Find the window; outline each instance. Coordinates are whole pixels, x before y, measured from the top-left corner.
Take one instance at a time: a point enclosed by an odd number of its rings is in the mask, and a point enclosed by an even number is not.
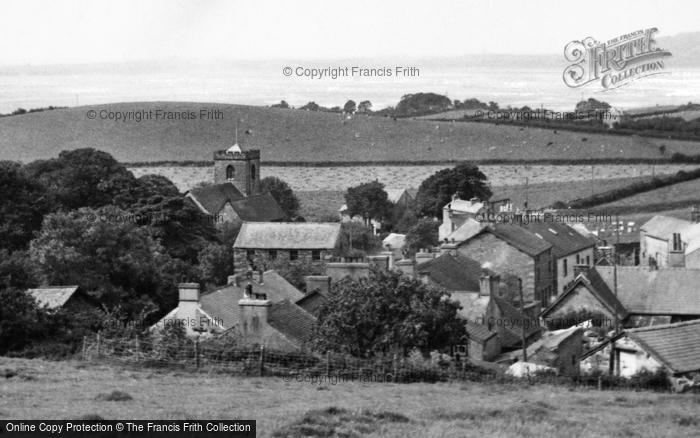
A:
[[[235,174],[235,170],[233,166],[229,165],[226,169],[226,179],[229,180],[235,179],[234,178]]]
[[[563,259],[563,266],[562,264],[563,272],[563,276],[567,276],[568,274],[568,268],[567,264],[568,260],[567,259]]]
[[[256,178],[256,168],[254,164],[252,165],[251,166],[251,180],[255,180]]]
[[[291,261],[298,260],[299,254],[298,255],[298,250],[290,250],[289,253],[289,258]]]
[[[255,250],[247,250],[246,255],[248,260],[253,260],[255,256]]]
[[[586,265],[590,266],[590,256],[587,255],[586,258]]]
[[[321,251],[319,250],[312,250],[312,260],[315,261],[320,261],[321,259]]]
[[[576,254],[576,264],[579,265],[580,263],[580,255],[578,254]]]
[[[277,257],[277,250],[272,249],[274,250],[268,250],[268,258],[271,260],[275,260]]]

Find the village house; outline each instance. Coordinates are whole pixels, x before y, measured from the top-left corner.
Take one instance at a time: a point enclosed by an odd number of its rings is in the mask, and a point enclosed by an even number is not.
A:
[[[526,304],[523,309],[517,308],[505,300],[491,295],[483,320],[479,323],[486,326],[489,331],[495,331],[498,335],[501,348],[505,350],[511,350],[523,347],[523,338],[524,336],[526,346],[540,338],[541,330],[537,316],[539,309],[536,305],[530,304]]]
[[[571,328],[545,332],[540,339],[534,342],[526,348],[527,358],[527,362],[548,367],[555,369],[558,375],[565,376],[578,376],[580,373],[580,360],[583,350],[583,346],[582,337],[583,329],[579,327],[571,327]],[[505,354],[498,359],[502,361],[523,361],[523,355],[522,348]]]
[[[554,262],[552,254],[553,245],[534,233],[521,226],[512,224],[482,224],[477,221],[469,219],[451,235],[460,234],[460,239],[455,239],[441,245],[441,251],[461,254],[500,274],[502,283],[500,289],[507,299],[514,300],[518,293],[519,284],[522,284],[523,294],[525,302],[539,301],[546,306],[554,290]]]
[[[624,377],[630,377],[642,371],[653,372],[663,370],[672,376],[700,376],[700,320],[686,322],[657,325],[634,329],[629,329],[622,332],[582,355],[581,360],[582,371],[586,373],[597,371],[608,373]]]
[[[443,207],[443,214],[442,223],[439,228],[438,237],[440,241],[444,241],[452,233],[460,227],[469,219],[473,220],[481,213],[486,212],[486,203],[482,202],[477,198],[473,198],[469,200],[461,200],[457,195],[453,195],[452,200]]]
[[[700,319],[700,294],[696,286],[700,283],[700,270],[676,268],[672,269],[657,269],[646,267],[614,266],[598,266],[588,269],[582,269],[573,284],[549,306],[541,312],[542,319],[566,319],[578,312],[588,312],[604,316],[609,326],[617,320],[625,327],[641,327]],[[614,285],[617,277],[617,289]]]
[[[386,237],[382,240],[382,246],[388,251],[392,252],[395,260],[400,260],[403,256],[403,251],[405,246],[406,236],[405,234],[391,233]]]
[[[640,243],[641,265],[654,265],[661,268],[668,267],[682,267],[700,269],[700,223],[666,216],[654,216],[654,217],[640,227]]]
[[[339,215],[341,222],[349,222],[351,221],[365,224],[372,227],[376,235],[382,226],[381,221],[374,218],[365,218],[359,215],[352,216],[349,214],[347,205],[343,204],[338,210]],[[414,196],[406,189],[385,189],[388,201],[398,207],[407,208],[414,202]]]
[[[236,144],[227,150],[214,152],[214,184],[202,187],[193,188],[184,195],[197,206],[201,212],[214,218],[216,223],[241,221],[254,222],[262,222],[283,221],[287,219],[286,215],[273,197],[268,193],[262,193],[260,179],[260,150],[243,150]]]
[[[470,360],[481,361],[491,361],[499,355],[501,351],[500,339],[496,330],[491,330],[485,325],[468,320],[466,323],[466,335],[465,339],[467,348],[466,355]]]
[[[542,238],[552,245],[552,253],[555,273],[553,277],[554,285],[554,295],[546,298],[543,302],[547,303],[565,290],[566,286],[574,280],[574,267],[578,265],[593,266],[594,258],[595,241],[585,237],[568,225],[557,222],[544,222],[532,221],[522,226],[537,236]]]
[[[232,336],[241,345],[263,345],[273,349],[285,351],[301,351],[310,337],[315,321],[314,316],[295,303],[306,296],[273,270],[265,272],[251,272],[246,275],[230,276],[229,284],[201,294],[198,283],[183,283],[179,285],[179,305],[153,326],[160,329],[169,324],[181,324],[189,336],[200,334]]]
[[[244,222],[234,244],[234,268],[236,272],[243,272],[248,270],[251,266],[257,269],[269,266],[275,263],[299,262],[322,263],[331,257],[339,244],[341,223],[283,222]]]

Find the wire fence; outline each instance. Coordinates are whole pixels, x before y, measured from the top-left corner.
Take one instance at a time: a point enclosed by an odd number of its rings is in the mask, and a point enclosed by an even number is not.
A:
[[[564,376],[551,373],[536,373],[519,378],[508,375],[493,368],[475,364],[468,360],[442,357],[438,360],[406,358],[395,356],[366,359],[330,352],[290,352],[267,349],[263,346],[250,346],[230,345],[220,339],[176,339],[164,340],[151,337],[138,339],[106,338],[98,334],[83,339],[82,359],[86,361],[118,363],[129,366],[198,371],[243,376],[277,376],[292,381],[323,384],[340,382],[391,383],[436,382],[444,381],[526,385],[544,384],[578,388],[605,390],[623,389],[665,391],[674,391],[673,381],[660,373],[649,374],[638,378],[628,379],[602,374],[586,376]]]

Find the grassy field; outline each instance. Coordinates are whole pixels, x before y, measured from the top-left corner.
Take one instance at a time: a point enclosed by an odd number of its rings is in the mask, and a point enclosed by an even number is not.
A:
[[[341,437],[367,436],[372,437],[571,437],[694,437],[700,426],[700,395],[620,391],[582,390],[551,386],[502,385],[475,383],[402,384],[345,382],[330,384],[287,382],[280,378],[245,378],[214,374],[125,369],[117,366],[93,365],[76,362],[54,362],[0,358],[0,419],[72,419],[97,415],[105,419],[257,419],[259,437]]]
[[[473,123],[444,122],[364,116],[349,117],[338,114],[235,105],[199,103],[148,102],[144,103],[121,103],[79,107],[0,118],[0,159],[27,161],[55,156],[62,150],[84,147],[92,147],[107,151],[123,162],[210,160],[214,150],[226,148],[234,142],[236,123],[240,119],[239,142],[248,147],[261,148],[263,161],[291,162],[382,162],[397,161],[401,162],[504,159],[509,160],[548,160],[603,159],[660,159],[659,145],[665,145],[667,158],[673,153],[697,154],[700,149],[700,143],[628,136],[577,133],[544,129]],[[189,120],[163,120],[119,121],[102,119],[103,111],[124,112],[160,110],[176,113],[192,113]],[[200,110],[221,110],[223,115],[219,120],[200,118]],[[95,120],[87,117],[90,110],[97,111]]]
[[[696,201],[700,204],[700,179],[687,181],[645,192],[609,203],[599,206],[602,208],[608,207],[629,206],[637,206],[651,204],[660,202],[677,201]]]

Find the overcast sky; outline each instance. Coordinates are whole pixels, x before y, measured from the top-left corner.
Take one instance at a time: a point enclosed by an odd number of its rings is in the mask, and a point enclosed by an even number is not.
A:
[[[196,59],[290,59],[401,56],[432,56],[474,54],[538,54],[561,53],[566,42],[588,36],[603,40],[642,28],[657,27],[663,36],[700,30],[700,1],[645,0],[588,1],[520,0],[513,1],[357,0],[334,1],[324,0],[263,1],[213,0],[102,1],[95,0],[0,0],[0,65],[31,65],[154,60],[169,58]]]

